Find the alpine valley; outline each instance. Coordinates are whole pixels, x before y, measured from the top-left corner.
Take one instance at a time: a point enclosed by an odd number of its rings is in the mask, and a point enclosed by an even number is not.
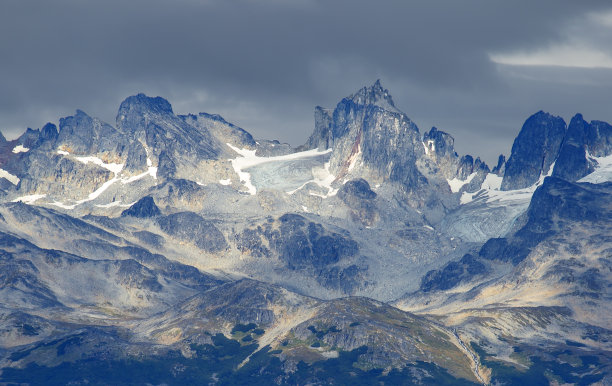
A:
[[[510,155],[491,167],[477,157],[455,153],[453,136],[434,127],[424,133],[396,105],[378,80],[330,108],[316,107],[313,134],[298,148],[272,140],[259,139],[215,114],[175,115],[168,100],[139,94],[123,100],[113,125],[80,111],[9,141],[0,134],[0,383],[5,384],[447,384],[579,384],[612,384],[612,125],[575,115],[567,125],[562,118],[540,111],[528,118],[515,139]]]

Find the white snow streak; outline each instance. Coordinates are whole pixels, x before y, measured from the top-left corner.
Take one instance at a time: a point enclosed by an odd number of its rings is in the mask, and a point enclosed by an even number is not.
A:
[[[78,204],[69,205],[61,203],[61,202],[56,201],[52,203],[50,203],[50,204],[61,208],[71,210],[75,208]]]
[[[147,171],[144,172],[140,174],[127,178],[121,178],[122,185],[123,184],[127,184],[141,179],[149,175],[154,179],[158,179],[157,178],[156,176],[158,167],[149,166]]]
[[[96,207],[105,208],[109,208],[122,205],[121,204],[121,201],[114,201],[107,204],[95,204]]]
[[[426,142],[422,142],[424,149],[426,155],[429,155],[429,150],[426,144],[424,143]]]
[[[30,149],[25,147],[22,145],[16,145],[12,150],[13,154],[14,153],[28,152]]]
[[[94,156],[82,157],[77,156],[73,158],[77,159],[76,160],[85,164],[92,163],[102,167],[116,174],[120,172],[123,168],[125,164],[110,163],[106,163],[99,158]]]
[[[45,194],[33,194],[35,195],[30,195],[19,197],[11,201],[14,202],[22,202],[28,204],[32,204],[36,201],[45,197],[47,195]]]
[[[20,179],[16,176],[3,169],[0,169],[0,178],[4,178],[11,182],[13,185],[17,185],[19,183]]]

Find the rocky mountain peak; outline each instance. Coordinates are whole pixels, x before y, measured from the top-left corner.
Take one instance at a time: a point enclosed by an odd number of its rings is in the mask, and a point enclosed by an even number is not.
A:
[[[539,111],[527,119],[513,144],[511,155],[507,161],[501,189],[506,190],[522,189],[532,185],[537,182],[542,175],[548,173],[551,166],[555,161],[566,133],[566,123],[562,118],[545,112]]]
[[[392,97],[387,89],[383,88],[379,78],[372,86],[364,87],[347,98],[358,105],[372,105],[380,107],[385,110],[396,112],[399,112],[394,103]]]
[[[123,140],[119,135],[117,129],[97,118],[92,117],[81,110],[77,110],[75,115],[61,118],[59,124],[59,132],[57,136],[57,145],[65,148],[77,154],[89,155],[95,153],[110,152],[120,154]],[[47,134],[53,136],[51,127],[46,126]]]
[[[398,109],[379,81],[340,101],[333,109],[315,108],[315,130],[302,153],[279,141],[256,140],[246,131],[212,114],[175,115],[168,101],[140,94],[127,98],[120,107],[116,127],[79,111],[60,121],[59,130],[51,123],[7,143],[0,135],[0,366],[3,381],[22,383],[53,379],[62,384],[85,379],[107,384],[113,380],[90,378],[101,367],[135,374],[136,383],[159,383],[160,379],[142,378],[142,369],[159,366],[171,383],[206,382],[236,383],[230,372],[243,371],[241,381],[294,384],[335,382],[335,378],[309,368],[311,362],[343,376],[335,383],[446,383],[459,384],[451,375],[486,384],[534,383],[547,384],[553,379],[566,383],[592,384],[609,367],[609,313],[612,183],[568,182],[591,170],[608,172],[608,159],[599,158],[612,154],[612,126],[575,115],[566,131],[565,121],[540,110],[526,121],[515,142],[507,168],[503,154],[490,175],[488,166],[477,156],[456,154],[453,136],[434,127],[422,134],[409,118]],[[508,189],[530,186],[517,192],[499,192],[502,174]],[[507,354],[524,368],[516,375]],[[552,167],[565,177],[546,177]],[[58,374],[70,374],[81,371],[76,378],[57,378]],[[383,302],[416,312],[422,316],[406,313]],[[378,379],[364,378],[363,366]]]
[[[161,97],[150,97],[140,92],[139,94],[128,97],[122,102],[119,108],[118,122],[122,115],[127,115],[127,113],[138,113],[140,114],[148,112],[160,114],[173,114],[172,106],[167,100]]]
[[[41,130],[41,132],[40,136],[42,140],[52,140],[56,139],[58,135],[58,131],[56,125],[52,123],[46,123]]]
[[[506,158],[503,154],[499,154],[498,161],[496,166],[492,169],[492,173],[496,174],[499,176],[503,176],[503,175],[505,171]]]
[[[432,127],[432,129],[423,135],[423,141],[427,149],[426,153],[434,155],[434,153],[437,158],[442,157],[456,157],[457,155],[454,149],[454,138],[449,134],[443,131],[439,130],[435,127]]]
[[[612,154],[612,126],[604,122],[598,121],[593,121],[589,123],[583,118],[582,114],[576,114],[571,120],[567,130],[567,134],[562,144],[553,174],[554,176],[565,179],[569,181],[575,181],[594,171],[597,162],[589,158],[591,157],[602,157]]]

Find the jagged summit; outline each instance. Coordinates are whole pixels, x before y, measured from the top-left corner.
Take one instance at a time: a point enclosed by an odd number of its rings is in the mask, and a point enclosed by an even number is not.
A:
[[[378,106],[386,110],[396,112],[400,112],[396,107],[388,90],[382,87],[380,79],[378,79],[372,86],[360,88],[360,90],[346,98],[346,99],[350,100],[359,105],[373,105]]]
[[[555,161],[561,145],[566,134],[566,123],[562,118],[545,112],[539,111],[527,119],[513,144],[511,154],[506,164],[504,178],[501,186],[502,190],[522,189],[532,185],[538,181],[542,175],[546,175]]]
[[[46,123],[41,130],[40,139],[43,141],[47,141],[56,139],[58,135],[58,131],[56,125],[52,123]]]
[[[457,154],[454,149],[454,137],[451,135],[434,127],[432,127],[430,131],[424,133],[423,137],[423,141],[427,149],[427,153],[431,152],[437,156],[435,157],[444,157],[446,156],[457,157]]]
[[[139,94],[128,97],[120,104],[118,116],[118,121],[120,120],[122,115],[124,115],[128,112],[137,112],[141,113],[150,112],[161,114],[173,114],[172,106],[167,100],[161,97],[149,97],[143,93],[139,93]]]
[[[598,163],[590,157],[602,157],[608,155],[612,149],[612,126],[605,122],[597,121],[586,122],[581,114],[577,114],[571,119],[566,135],[561,146],[553,175],[570,181],[574,181],[579,179],[594,171]]]

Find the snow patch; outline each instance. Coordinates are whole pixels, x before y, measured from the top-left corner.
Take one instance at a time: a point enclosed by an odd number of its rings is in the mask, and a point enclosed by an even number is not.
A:
[[[12,152],[18,154],[16,153],[27,152],[31,149],[25,147],[22,145],[16,145],[12,150]]]
[[[144,172],[140,174],[127,178],[125,178],[125,177],[121,179],[122,184],[127,184],[141,179],[149,175],[150,176],[154,179],[157,179],[156,175],[157,173],[158,168],[157,167],[149,166],[147,171]]]
[[[16,198],[17,199],[12,200],[12,202],[22,202],[26,204],[32,204],[36,201],[45,197],[46,197],[46,194],[35,194],[33,195],[28,195]]]
[[[426,155],[429,156],[431,152],[432,153],[435,153],[435,144],[434,140],[428,140],[427,143],[423,142],[422,142],[424,149]]]
[[[102,167],[116,174],[120,172],[123,168],[125,164],[110,163],[106,163],[99,158],[94,156],[80,157],[76,156],[78,157],[74,157],[76,160],[85,164],[92,163]]]
[[[488,173],[483,182],[481,186],[481,189],[490,190],[498,190],[501,188],[501,184],[504,178],[493,173]]]
[[[61,202],[56,201],[52,203],[50,203],[50,204],[61,208],[71,210],[75,208],[78,204],[69,205],[61,203]]]
[[[122,205],[121,204],[121,201],[114,201],[107,204],[95,204],[96,207],[103,208],[109,208]]]
[[[113,184],[119,179],[116,176],[110,180],[106,181],[102,186],[93,192],[89,194],[88,198],[86,199],[81,200],[77,201],[77,204],[79,204],[96,199],[98,197],[105,191]]]
[[[501,184],[503,178],[491,173],[487,174],[486,178],[481,185],[481,189],[474,193],[463,192],[459,202],[463,205],[469,203],[475,200],[486,199],[486,202],[491,203],[495,202],[502,204],[506,203],[529,202],[534,192],[543,182],[546,177],[551,176],[555,164],[553,163],[546,174],[542,173],[537,182],[527,188],[505,191],[500,190]]]
[[[338,189],[332,188],[332,184],[336,178],[329,170],[331,163],[327,161],[322,168],[313,168],[312,173],[314,178],[311,180],[306,182],[299,187],[291,191],[286,192],[287,194],[292,195],[310,183],[313,183],[328,190],[327,194],[320,194],[313,192],[309,192],[309,195],[316,196],[324,199],[337,195]]]
[[[74,204],[66,204],[56,201],[50,204],[66,209],[74,209],[78,205],[91,201],[95,200],[97,198],[112,185],[116,182],[120,180],[116,174],[113,178],[107,181],[101,186],[93,192],[89,194],[87,198],[76,201]]]
[[[454,193],[458,193],[464,185],[469,184],[476,175],[478,173],[474,172],[469,175],[466,179],[467,180],[461,180],[456,177],[451,180],[447,179],[448,184],[450,187],[452,192]],[[428,142],[432,142],[434,141],[430,141]]]
[[[423,225],[424,228],[428,229],[433,231],[434,229],[434,228],[428,225]]]
[[[429,155],[429,150],[426,144],[424,143],[426,142],[422,142],[424,149],[426,155]]]
[[[578,180],[578,182],[585,182],[597,184],[612,181],[612,154],[607,156],[601,157],[592,157],[587,154],[588,158],[597,162],[597,165],[594,172]]]
[[[219,180],[219,184],[224,185],[231,185],[231,179],[221,179],[223,180]]]
[[[435,142],[432,140],[428,140],[427,143],[427,147],[431,150],[429,151],[435,152]]]
[[[331,359],[340,357],[339,356],[339,352],[337,351],[323,351],[325,352],[320,352],[320,356],[321,355],[326,358]]]
[[[0,169],[0,178],[4,178],[6,179],[14,185],[17,185],[20,181],[20,179],[16,176],[3,169]]]
[[[120,180],[124,184],[135,181],[148,175],[150,175],[156,178],[157,168],[150,166],[147,171],[139,175],[127,178],[120,178],[119,175],[124,168],[124,164],[112,163],[106,163],[98,157],[92,156],[83,157],[77,156],[76,160],[85,164],[92,163],[111,171],[115,175],[111,179],[105,182],[97,189],[93,192],[89,194],[87,198],[76,201],[74,204],[67,204],[57,201],[50,204],[65,209],[73,210],[76,206],[96,199],[112,185]],[[114,202],[107,204],[100,204],[95,206],[102,207],[110,207],[120,205],[120,201],[116,203]],[[58,150],[58,154],[69,155],[67,151]]]
[[[256,187],[252,184],[250,173],[243,171],[246,169],[264,163],[286,161],[319,156],[331,152],[331,149],[320,151],[316,149],[279,156],[267,157],[261,157],[256,155],[256,150],[242,149],[236,147],[227,142],[226,145],[236,152],[239,156],[233,159],[229,159],[235,172],[240,178],[240,180],[247,189],[249,194],[255,195],[257,191]]]

